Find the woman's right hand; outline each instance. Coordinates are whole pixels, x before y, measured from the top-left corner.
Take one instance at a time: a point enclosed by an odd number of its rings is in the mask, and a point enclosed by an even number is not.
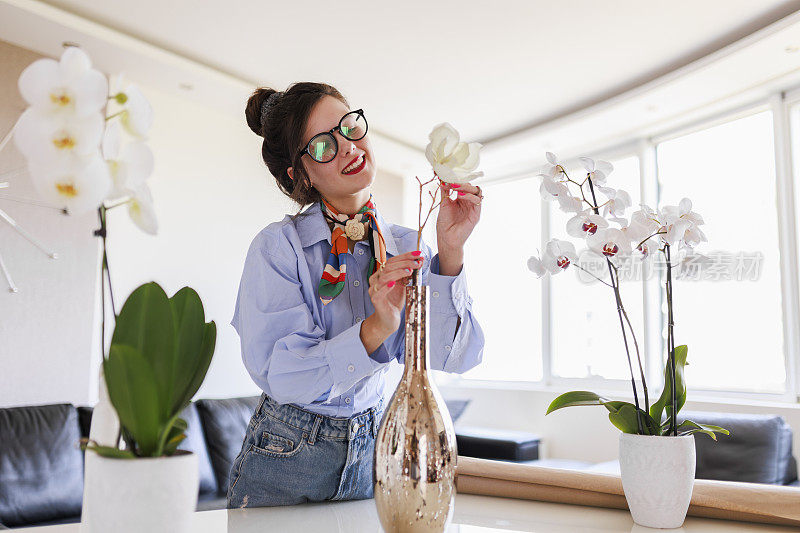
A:
[[[405,286],[413,270],[421,268],[424,260],[420,251],[412,251],[388,259],[382,269],[374,273],[369,279],[369,295],[375,311],[362,324],[361,338],[369,354],[376,349],[399,327],[401,313],[405,304]]]

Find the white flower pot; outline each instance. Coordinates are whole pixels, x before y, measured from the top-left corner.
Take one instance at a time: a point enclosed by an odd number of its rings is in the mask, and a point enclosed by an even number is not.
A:
[[[176,454],[170,457],[125,459],[114,459],[102,457],[91,451],[86,451],[86,479],[85,494],[92,502],[82,519],[81,533],[176,533],[189,532],[197,502],[199,479],[198,460],[196,455],[189,453]]]
[[[619,450],[621,478],[626,499],[633,519],[637,524],[653,528],[678,528],[683,524],[690,502],[694,484],[695,468],[695,444],[693,435],[675,437],[638,435],[621,433]]]

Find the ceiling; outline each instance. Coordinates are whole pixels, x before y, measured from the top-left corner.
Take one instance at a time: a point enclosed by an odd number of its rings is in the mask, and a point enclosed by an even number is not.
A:
[[[642,84],[715,51],[799,9],[800,0],[674,0],[667,2],[572,0],[495,0],[491,2],[456,0],[408,0],[390,3],[365,0],[326,3],[293,2],[181,0],[102,1],[57,0],[44,2],[251,83],[268,85],[281,89],[299,80],[326,81],[338,87],[355,107],[364,108],[375,131],[411,147],[424,148],[431,126],[443,121],[451,122],[467,140],[492,141],[598,102]]]

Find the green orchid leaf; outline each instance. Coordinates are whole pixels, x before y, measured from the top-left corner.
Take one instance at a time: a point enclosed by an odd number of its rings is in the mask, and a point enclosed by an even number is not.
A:
[[[134,347],[123,345],[111,345],[109,357],[102,364],[111,402],[117,413],[122,426],[132,437],[137,447],[136,451],[138,456],[152,456],[156,450],[159,442],[161,422],[159,412],[158,397],[155,374],[148,360]]]
[[[137,457],[131,450],[121,450],[115,447],[100,445],[94,441],[91,441],[87,439],[81,439],[81,444],[80,446],[83,451],[88,450],[94,452],[103,457],[121,459],[133,459]]]
[[[548,407],[546,414],[549,414],[559,409],[567,407],[578,406],[603,405],[607,400],[592,392],[588,391],[572,391],[563,394],[554,399]]]
[[[186,437],[185,433],[188,427],[187,420],[180,418],[176,418],[175,421],[170,428],[164,428],[168,433],[163,451],[163,455],[169,456],[174,454],[178,446]]]
[[[173,385],[175,378],[175,333],[173,313],[167,295],[157,283],[151,282],[140,286],[128,297],[117,319],[111,345],[124,345],[134,348],[149,362],[154,374],[157,393],[157,403],[160,423],[164,424],[173,414],[170,408],[170,400],[173,395]]]
[[[644,434],[653,435],[660,435],[660,429],[655,421],[643,410],[628,402],[608,400],[590,391],[571,391],[561,395],[551,402],[546,414],[565,407],[580,406],[604,406],[609,412],[609,418],[612,423],[623,432],[639,434],[636,413],[638,412]]]
[[[697,433],[702,433],[707,435],[716,441],[717,440],[716,433],[722,433],[720,434],[730,435],[729,431],[721,427],[713,425],[704,424],[700,424],[690,420],[684,420],[678,427],[678,435],[689,435]]]
[[[169,299],[175,330],[175,365],[174,385],[170,402],[170,413],[178,413],[187,405],[196,391],[192,389],[199,369],[204,377],[207,369],[205,362],[207,354],[204,346],[206,331],[203,305],[197,292],[188,287],[184,287]]]
[[[191,379],[188,384],[182,395],[181,410],[187,406],[199,389],[206,375],[214,354],[216,342],[216,325],[213,320],[212,322],[204,324],[202,343],[199,351],[196,355],[193,365],[189,372]]]
[[[670,418],[672,411],[671,399],[672,389],[672,381],[671,370],[668,357],[665,367],[664,375],[665,385],[659,398],[650,408],[650,416],[661,424],[665,409],[667,418]],[[688,347],[685,345],[675,346],[675,353],[677,405],[677,411],[679,412],[685,403],[686,397],[686,385],[684,377],[684,369],[687,363]]]
[[[618,401],[606,401],[603,404],[609,412],[609,419],[613,425],[625,433],[639,434],[637,417],[637,413],[642,426],[643,434],[648,435],[661,435],[660,428],[653,418],[642,409],[637,409],[635,405],[628,402]]]

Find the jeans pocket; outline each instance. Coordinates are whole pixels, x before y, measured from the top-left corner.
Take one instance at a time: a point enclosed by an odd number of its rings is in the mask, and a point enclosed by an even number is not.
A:
[[[255,438],[251,448],[255,453],[271,457],[291,457],[299,453],[305,447],[308,436],[306,432],[275,419],[271,417],[267,416],[262,422],[256,430]]]

